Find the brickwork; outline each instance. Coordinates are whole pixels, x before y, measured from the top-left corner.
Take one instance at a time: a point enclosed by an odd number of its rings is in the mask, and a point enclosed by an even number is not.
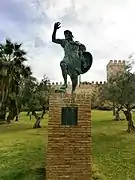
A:
[[[77,94],[74,103],[72,101],[71,94],[66,94],[62,96],[54,93],[50,95],[49,108],[48,136],[47,154],[46,165],[46,179],[49,180],[92,180],[91,159],[91,109],[90,96],[83,94]],[[68,127],[61,125],[61,107],[70,106],[74,106],[78,106],[78,123],[76,126]]]

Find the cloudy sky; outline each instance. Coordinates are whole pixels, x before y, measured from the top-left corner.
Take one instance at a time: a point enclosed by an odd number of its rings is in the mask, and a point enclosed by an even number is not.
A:
[[[82,81],[102,81],[106,80],[106,65],[110,59],[127,59],[129,55],[135,52],[135,23],[134,19],[135,15],[135,0],[26,0],[0,0],[0,42],[3,42],[6,37],[12,38],[10,40],[21,42],[23,43],[23,47],[28,53],[29,63],[35,76],[39,79],[41,79],[45,73],[52,81],[62,81],[61,70],[59,64],[63,57],[64,52],[60,46],[52,43],[51,38],[54,22],[59,21],[62,23],[62,27],[58,30],[57,37],[62,38],[64,37],[63,32],[66,28],[72,31],[75,39],[85,44],[87,48],[87,51],[91,52],[94,58],[93,64],[90,70],[82,76]]]

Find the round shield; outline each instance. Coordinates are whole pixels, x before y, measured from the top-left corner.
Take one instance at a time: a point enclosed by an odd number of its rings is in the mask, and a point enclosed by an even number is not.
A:
[[[85,62],[82,61],[81,68],[82,74],[86,73],[91,67],[92,66],[93,58],[91,53],[89,52],[83,52],[83,55],[85,59]],[[83,65],[87,64],[86,65],[86,66]]]

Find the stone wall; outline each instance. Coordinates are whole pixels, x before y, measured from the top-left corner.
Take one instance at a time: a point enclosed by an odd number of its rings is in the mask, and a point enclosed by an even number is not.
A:
[[[107,77],[107,82],[112,75],[117,75],[117,73],[122,72],[125,70],[126,61],[124,60],[120,61],[122,60],[113,60],[115,61],[111,60],[110,60],[106,67]]]
[[[77,87],[76,92],[79,93],[83,93],[81,92],[85,93],[92,94],[93,91],[97,91],[99,87],[103,86],[108,82],[109,77],[111,77],[111,75],[114,75],[120,72],[125,70],[126,61],[124,60],[110,60],[106,67],[106,75],[107,75],[106,79],[107,81],[101,82],[103,81],[97,82],[93,82],[95,81],[89,82],[83,82],[79,85]],[[62,82],[55,82],[57,83],[51,82],[51,87],[54,88],[60,87],[62,84]],[[67,91],[68,93],[71,92],[71,84],[72,83],[68,82],[68,86]]]
[[[72,99],[70,94],[66,94],[62,97],[59,93],[50,95],[49,107],[49,111],[48,134],[47,156],[46,165],[46,176],[47,180],[92,180],[91,159],[91,145],[92,147],[91,140],[91,107],[90,96],[83,94],[77,94],[74,103],[72,103]],[[68,106],[78,106],[78,124],[73,126],[67,126],[61,125],[61,108]]]
[[[78,85],[76,89],[76,93],[86,93],[91,95],[93,93],[91,92],[97,91],[99,87],[103,86],[107,83],[104,81],[105,82],[99,81],[101,82],[97,82],[91,81],[93,82],[83,82],[79,85]],[[63,83],[58,83],[58,82],[56,83],[51,83],[52,90],[53,89],[59,88],[62,84]],[[70,93],[72,88],[71,84],[72,83],[68,82],[68,87],[66,91],[68,92],[66,93]]]

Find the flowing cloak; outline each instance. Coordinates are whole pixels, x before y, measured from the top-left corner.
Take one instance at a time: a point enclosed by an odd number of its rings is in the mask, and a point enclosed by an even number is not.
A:
[[[92,64],[93,58],[91,54],[91,53],[84,51],[80,49],[80,46],[84,47],[84,49],[86,49],[85,46],[77,41],[72,41],[74,40],[70,41],[65,39],[59,39],[59,41],[64,50],[64,57],[62,61],[63,62],[67,65],[68,73],[71,76],[77,75],[78,77],[78,75],[86,73],[90,68]]]

